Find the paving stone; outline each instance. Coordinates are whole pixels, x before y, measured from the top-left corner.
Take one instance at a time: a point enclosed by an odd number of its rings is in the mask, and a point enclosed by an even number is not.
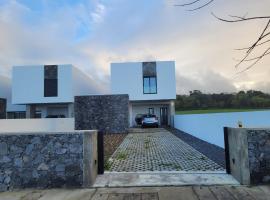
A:
[[[129,172],[152,171],[217,171],[224,170],[222,167],[183,141],[168,131],[164,129],[157,129],[157,132],[155,129],[147,130],[146,128],[144,132],[137,133],[133,131],[129,134],[128,134],[124,140],[114,153],[109,160],[110,164],[109,171],[122,172]]]

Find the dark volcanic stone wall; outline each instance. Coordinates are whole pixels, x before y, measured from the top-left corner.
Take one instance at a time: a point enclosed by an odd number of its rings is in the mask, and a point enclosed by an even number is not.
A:
[[[80,187],[84,186],[95,178],[95,161],[91,161],[91,159],[95,160],[96,145],[96,132],[92,133],[80,132],[73,132],[69,133],[43,133],[35,134],[27,133],[18,135],[12,134],[0,135],[0,191],[4,191],[16,188],[44,188],[71,187],[75,186]]]
[[[75,123],[75,130],[97,130],[102,131],[106,133],[126,133],[129,126],[129,99],[128,95],[95,95],[91,96],[76,96],[74,105]]]
[[[0,98],[0,119],[5,119],[6,117],[6,99]]]
[[[247,130],[248,153],[249,162],[250,174],[250,178],[251,184],[266,183],[270,183],[270,130],[265,129],[265,130],[259,129],[261,130],[254,130],[250,129],[252,130]]]

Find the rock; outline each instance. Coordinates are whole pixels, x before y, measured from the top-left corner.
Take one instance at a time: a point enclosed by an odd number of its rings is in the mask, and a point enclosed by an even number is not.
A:
[[[8,152],[8,147],[6,143],[2,142],[1,144],[0,142],[0,157],[2,154],[2,156],[7,154]]]
[[[83,145],[78,143],[76,144],[71,144],[69,145],[69,149],[71,153],[81,153],[83,148],[82,146]]]
[[[61,155],[66,153],[67,151],[67,149],[63,148],[59,148],[61,149],[56,149],[56,154],[57,154]]]
[[[23,156],[23,161],[24,163],[28,163],[30,159],[29,156]]]
[[[8,176],[7,176],[4,181],[5,184],[9,184],[11,180],[12,179]]]
[[[0,158],[0,163],[7,163],[11,162],[11,159],[9,157],[5,156],[3,156],[1,160]]]
[[[61,172],[65,171],[65,165],[61,164],[57,165],[55,169],[57,172]]]
[[[21,158],[15,158],[14,161],[14,165],[17,167],[21,168],[23,166],[23,162]]]
[[[41,141],[40,137],[37,136],[35,137],[31,140],[32,145],[33,144],[37,144],[41,143]]]
[[[4,192],[8,190],[8,186],[3,184],[0,184],[0,192]]]
[[[32,152],[34,148],[34,145],[33,144],[29,144],[26,148],[25,153],[26,155],[30,155]]]
[[[45,163],[41,163],[38,167],[37,170],[46,171],[50,170],[49,169],[49,168]]]
[[[4,180],[5,179],[4,175],[0,175],[0,185]]]
[[[35,170],[33,170],[32,174],[33,178],[38,178],[39,176],[38,172]]]
[[[38,154],[36,158],[33,160],[33,164],[38,164],[42,162],[43,162],[43,156],[40,154]]]
[[[12,171],[8,169],[3,172],[7,175],[11,175],[12,173]]]
[[[23,149],[22,148],[15,145],[13,145],[10,147],[10,151],[12,151],[14,153],[19,154],[23,152]]]

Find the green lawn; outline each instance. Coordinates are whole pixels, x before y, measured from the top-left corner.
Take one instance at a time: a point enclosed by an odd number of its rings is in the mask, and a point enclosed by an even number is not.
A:
[[[270,110],[268,109],[206,109],[202,110],[192,110],[180,111],[176,111],[176,114],[180,115],[189,114],[201,114],[214,113],[218,113],[235,112],[244,112],[253,111],[257,111]]]

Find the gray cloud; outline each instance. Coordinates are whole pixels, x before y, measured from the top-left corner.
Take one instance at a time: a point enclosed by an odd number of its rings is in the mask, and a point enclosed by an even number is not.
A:
[[[104,4],[97,0],[88,7],[79,3],[71,6],[66,4],[53,11],[49,7],[44,10],[42,14],[37,16],[35,11],[15,1],[7,1],[0,6],[0,74],[10,75],[10,70],[12,65],[71,63],[85,72],[101,87],[107,92],[109,88],[109,62],[152,60],[176,60],[177,90],[181,94],[193,89],[199,89],[205,92],[227,92],[242,89],[261,89],[268,92],[267,86],[268,82],[270,59],[266,59],[248,72],[235,77],[237,72],[233,58],[242,56],[232,49],[248,45],[258,34],[263,24],[255,22],[248,23],[230,24],[223,23],[215,19],[210,14],[211,9],[222,16],[230,14],[243,14],[247,12],[251,15],[267,13],[270,6],[269,0],[263,0],[259,3],[251,0],[227,1],[217,1],[213,6],[194,13],[186,12],[182,9],[173,6],[173,1],[152,0],[146,1],[135,1],[113,0],[108,3]],[[76,38],[83,32],[83,37],[76,41]],[[31,18],[36,20],[26,20]]]
[[[226,92],[224,93],[236,92],[236,88],[233,84],[232,81],[219,74],[209,70],[203,71],[205,70],[199,70],[199,71],[193,74],[193,76],[185,76],[181,75],[181,73],[176,74],[177,84],[177,93],[180,94],[188,94],[190,90],[191,91],[195,90],[199,90],[205,93],[217,93]]]

